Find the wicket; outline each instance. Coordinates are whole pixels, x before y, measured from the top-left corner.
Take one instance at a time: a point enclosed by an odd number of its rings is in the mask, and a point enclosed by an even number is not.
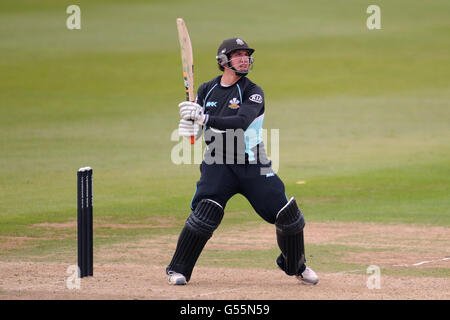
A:
[[[93,180],[92,178],[93,172],[92,168],[88,167],[84,167],[79,169],[77,173],[77,217],[78,239],[78,265],[80,272],[79,277],[81,278],[87,276],[93,276],[93,194],[92,190]]]

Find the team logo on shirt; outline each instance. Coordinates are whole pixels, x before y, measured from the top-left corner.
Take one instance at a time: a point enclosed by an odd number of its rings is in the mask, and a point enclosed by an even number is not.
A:
[[[261,95],[257,94],[254,94],[250,96],[249,99],[249,100],[260,104],[261,102],[262,104],[263,99]]]
[[[240,107],[239,105],[240,101],[236,98],[233,98],[233,99],[229,101],[229,103],[228,107],[232,109],[236,109]]]

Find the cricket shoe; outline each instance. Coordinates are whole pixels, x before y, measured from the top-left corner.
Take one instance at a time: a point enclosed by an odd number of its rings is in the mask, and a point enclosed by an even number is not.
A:
[[[315,285],[319,282],[319,278],[317,275],[311,268],[307,267],[306,267],[304,271],[301,274],[296,276],[297,279],[307,284],[310,284]]]
[[[171,271],[171,272],[167,273],[169,274],[168,280],[169,284],[176,285],[186,285],[187,282],[185,277],[183,274]]]

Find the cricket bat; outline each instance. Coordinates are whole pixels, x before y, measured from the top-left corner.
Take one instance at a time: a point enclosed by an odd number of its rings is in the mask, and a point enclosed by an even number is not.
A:
[[[194,85],[193,66],[193,56],[192,47],[188,31],[184,21],[182,18],[177,18],[176,23],[177,21],[178,36],[180,44],[181,50],[182,66],[183,72],[184,84],[186,92],[186,101],[194,101],[195,99]],[[191,135],[190,139],[190,143],[193,144],[195,143],[195,137]]]

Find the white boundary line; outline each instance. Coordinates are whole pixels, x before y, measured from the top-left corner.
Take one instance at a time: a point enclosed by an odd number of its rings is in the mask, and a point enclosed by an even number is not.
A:
[[[352,270],[337,272],[334,274],[344,274],[358,272],[364,271],[364,272],[367,270],[363,269],[359,269],[355,270]]]
[[[184,299],[188,298],[193,298],[198,297],[211,295],[224,293],[229,292],[238,291],[244,289],[241,287],[237,288],[223,290],[210,292],[209,292],[193,295],[185,297],[182,298]]]
[[[444,258],[432,260],[427,260],[415,263],[410,265],[406,264],[400,264],[392,265],[395,267],[402,267],[415,266],[419,266],[425,264],[436,262],[442,261],[446,261],[450,260],[450,257],[446,257]]]
[[[431,263],[435,262],[444,261],[450,261],[450,257],[446,257],[444,258],[436,259],[432,260],[428,260],[422,261],[412,264],[399,264],[391,265],[394,267],[407,267],[411,266],[413,267]],[[337,272],[334,274],[344,274],[360,272],[364,271],[365,272],[367,270],[363,269],[358,269],[354,270],[350,270]]]

